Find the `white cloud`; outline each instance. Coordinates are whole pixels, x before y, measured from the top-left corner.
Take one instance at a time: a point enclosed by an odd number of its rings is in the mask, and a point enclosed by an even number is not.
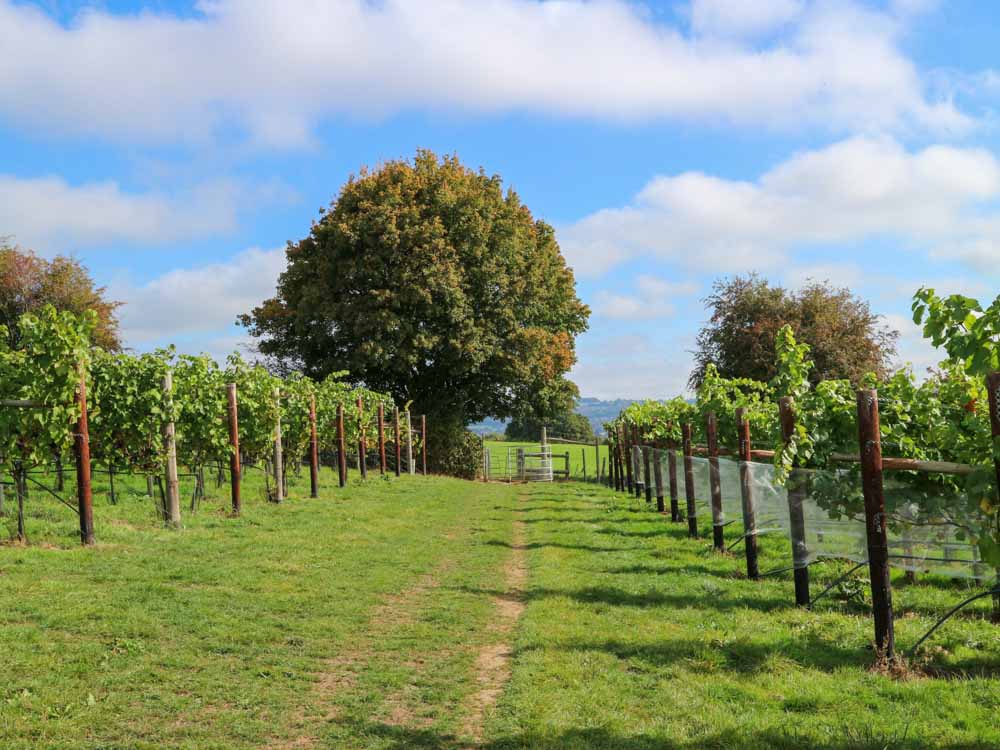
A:
[[[635,277],[632,283],[630,293],[617,293],[601,290],[596,294],[594,306],[596,315],[610,319],[644,321],[672,317],[676,310],[672,300],[678,297],[693,295],[699,288],[693,281],[669,281],[650,275],[642,274]]]
[[[121,329],[125,345],[139,349],[176,342],[181,339],[191,340],[196,344],[185,349],[199,351],[204,348],[213,354],[230,351],[248,340],[234,333],[235,318],[240,314],[248,312],[265,299],[273,296],[278,276],[286,267],[284,249],[264,250],[254,248],[244,251],[227,261],[193,268],[173,270],[147,283],[138,285],[123,280],[109,285],[108,297],[126,302],[120,311]]]
[[[126,16],[89,8],[64,27],[31,4],[0,0],[0,26],[5,44],[0,60],[0,117],[28,128],[146,142],[201,141],[221,132],[245,131],[258,145],[309,146],[318,121],[334,115],[381,116],[411,109],[459,110],[480,113],[520,111],[624,121],[677,118],[788,127],[812,126],[836,131],[898,129],[964,130],[974,124],[948,101],[931,101],[919,71],[900,48],[901,16],[848,3],[811,3],[799,12],[799,0],[698,1],[693,8],[695,29],[726,28],[741,34],[787,26],[763,47],[752,40],[704,38],[661,22],[640,3],[621,0],[383,0],[201,0],[196,15],[184,18],[150,11]]]
[[[157,245],[232,231],[238,226],[239,213],[263,201],[291,199],[290,191],[277,185],[245,186],[233,180],[215,180],[176,194],[125,192],[116,182],[108,181],[72,185],[60,177],[23,178],[0,174],[0,233],[13,236],[20,245],[44,252],[64,251],[123,241],[143,245]]]
[[[694,343],[691,338],[679,337],[653,340],[639,329],[630,332],[604,336],[591,333],[585,334],[580,343],[581,358],[568,375],[579,386],[582,396],[604,399],[627,398],[640,399],[661,399],[672,398],[687,391],[687,378],[693,367],[693,359],[690,353]]]
[[[934,255],[984,265],[1000,261],[1000,164],[988,150],[937,145],[911,152],[890,138],[855,137],[819,150],[797,154],[752,182],[727,180],[696,172],[657,177],[645,186],[629,207],[601,210],[561,230],[560,241],[570,263],[580,275],[598,275],[623,262],[647,255],[687,268],[714,273],[787,268],[791,249],[838,245],[889,236],[906,246],[928,250]]]
[[[804,7],[802,0],[754,0],[750,2],[743,0],[693,0],[690,7],[691,24],[694,31],[701,34],[731,36],[757,35],[771,31],[791,22],[803,13]]]

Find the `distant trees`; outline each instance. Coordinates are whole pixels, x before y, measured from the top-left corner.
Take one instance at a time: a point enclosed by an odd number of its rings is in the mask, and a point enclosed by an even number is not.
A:
[[[772,285],[755,273],[717,281],[705,302],[712,316],[699,333],[694,354],[695,366],[688,383],[695,390],[704,379],[707,366],[713,364],[723,378],[748,378],[768,382],[776,375],[776,333],[786,324],[791,326],[797,340],[809,345],[815,366],[810,373],[811,382],[845,378],[856,384],[869,371],[884,379],[891,371],[899,333],[884,324],[880,316],[871,312],[869,304],[845,288],[836,288],[825,282],[812,282],[796,292]]]
[[[67,311],[80,315],[89,310],[96,314],[96,326],[91,335],[91,342],[106,350],[115,351],[122,349],[115,312],[121,303],[107,300],[104,287],[96,287],[86,268],[73,258],[58,255],[50,261],[40,257],[33,252],[15,247],[0,238],[0,325],[6,326],[8,345],[13,349],[18,348],[20,335],[18,322],[24,313],[37,313],[46,305],[52,305],[57,311]]]
[[[545,425],[549,436],[585,442],[591,442],[595,436],[591,422],[583,415],[570,412],[564,412],[549,419],[543,420],[532,417],[515,417],[506,427],[505,436],[507,440],[516,441],[536,441],[540,440],[542,426]]]

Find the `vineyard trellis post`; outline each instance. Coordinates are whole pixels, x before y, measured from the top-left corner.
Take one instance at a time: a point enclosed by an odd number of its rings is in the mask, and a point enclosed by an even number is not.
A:
[[[234,515],[239,515],[241,511],[241,469],[238,420],[237,383],[227,383],[227,395],[230,453],[231,495],[232,511]]]
[[[693,460],[692,431],[692,424],[685,422],[682,427],[682,432],[684,463],[685,496],[689,537],[698,538],[697,514],[694,483]]]
[[[724,536],[724,516],[723,512],[717,428],[717,415],[713,412],[706,414],[706,431],[709,467],[710,494],[713,529],[713,543],[715,550],[721,552],[725,550]]]
[[[175,424],[172,417],[165,425],[164,430],[166,458],[167,520],[168,525],[176,528],[181,524],[179,489],[175,432]],[[172,397],[173,385],[172,372],[167,369],[163,381],[163,389],[168,407],[168,413],[172,413]]]
[[[632,448],[628,435],[628,428],[624,426],[620,429],[623,434],[622,446],[623,448],[623,459],[625,466],[627,490],[630,495],[634,493],[633,475],[631,450]]]
[[[747,411],[743,407],[736,409],[736,417],[738,432],[739,473],[744,526],[744,543],[747,575],[750,580],[759,580],[756,510],[752,484],[752,461],[750,425]]]
[[[638,426],[633,424],[631,429],[632,451],[631,455],[635,482],[635,498],[641,498],[643,493],[641,465],[641,452]]]
[[[994,457],[994,471],[997,483],[998,500],[1000,498],[1000,461],[997,457],[997,445],[1000,438],[1000,391],[1000,372],[993,372],[988,375],[986,382],[989,405],[989,411]],[[993,597],[993,606],[991,618],[994,623],[1000,622],[1000,593],[995,593]],[[1000,571],[997,571],[997,576],[993,585],[1000,591]]]
[[[339,485],[342,489],[346,484],[347,478],[346,443],[345,432],[344,411],[343,404],[338,403],[337,408],[337,423],[338,465]]]
[[[645,444],[642,449],[643,465],[643,473],[645,489],[645,498],[647,503],[651,503],[653,498],[653,492],[651,472],[651,448]]]
[[[380,460],[380,474],[384,475],[387,470],[387,465],[384,428],[384,405],[380,402],[377,409],[378,431],[378,436]]]
[[[394,420],[394,442],[395,464],[395,474],[398,478],[401,473],[401,456],[400,433],[400,420],[398,407],[394,407],[393,422]]]
[[[427,474],[427,438],[426,415],[421,415],[421,442],[422,464],[422,472],[425,477]]]
[[[406,412],[407,438],[407,467],[410,475],[415,475],[415,466],[413,460],[413,435],[411,414],[408,408]]]
[[[586,449],[581,447],[582,467],[583,475],[583,479],[586,483],[587,479],[586,451]]]
[[[662,472],[662,451],[659,447],[662,443],[656,442],[653,448],[653,468],[656,494],[657,508],[657,512],[661,514],[665,512],[664,494],[664,488]]]
[[[879,655],[890,661],[894,659],[894,631],[886,522],[883,481],[883,466],[880,437],[878,394],[876,389],[859,389],[857,393],[857,406],[860,458],[866,525],[866,531],[876,647]]]
[[[615,491],[620,491],[620,486],[617,467],[617,443],[609,432],[608,439],[608,447],[610,463],[610,470],[608,476],[608,482],[609,488]]]
[[[366,459],[367,447],[365,437],[363,422],[363,404],[362,399],[359,395],[356,399],[358,434],[358,461],[359,469],[362,479],[367,479],[367,463]]]
[[[310,485],[312,498],[318,498],[319,453],[315,393],[310,395],[310,401],[309,413],[310,429]]]
[[[275,423],[273,451],[274,449],[274,478],[276,486],[275,493],[275,502],[281,503],[284,498],[284,479],[283,460],[282,437],[282,429],[280,413],[280,388],[274,388],[274,397],[279,404],[278,415]]]
[[[800,469],[793,465],[790,472],[787,488],[789,515],[789,525],[793,556],[793,570],[796,605],[806,607],[810,604],[810,579],[808,563],[808,552],[805,527],[804,506],[806,490],[805,485],[806,479]],[[785,396],[779,400],[779,415],[783,440],[786,445],[793,439],[795,430],[794,398]]]
[[[677,467],[676,454],[676,444],[674,440],[669,441],[668,456],[668,479],[671,510],[671,521],[674,523],[680,522],[679,497],[679,491]]]
[[[602,464],[600,452],[600,438],[595,437],[595,461],[596,483],[600,484],[602,480],[601,466]]]
[[[93,545],[95,540],[92,501],[91,470],[86,384],[84,372],[81,367],[80,381],[76,394],[79,415],[76,427],[74,443],[76,457],[78,510],[82,545]]]

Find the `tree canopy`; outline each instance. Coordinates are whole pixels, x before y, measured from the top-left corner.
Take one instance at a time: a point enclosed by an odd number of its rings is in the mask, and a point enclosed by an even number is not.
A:
[[[91,341],[99,347],[111,351],[121,350],[121,345],[115,312],[121,303],[106,300],[104,287],[96,287],[87,270],[75,259],[59,255],[48,261],[31,251],[9,246],[0,239],[0,324],[6,327],[8,335],[8,346],[18,349],[20,342],[19,319],[26,313],[39,313],[47,304],[59,311],[67,311],[79,316],[91,310],[96,314],[95,327],[91,334]]]
[[[575,362],[574,336],[586,330],[589,310],[577,297],[574,277],[560,252],[552,226],[535,218],[513,190],[504,190],[501,178],[463,167],[456,157],[440,158],[422,149],[412,161],[393,161],[351,177],[304,238],[287,246],[287,270],[280,276],[276,295],[239,319],[257,339],[260,352],[282,367],[301,370],[316,379],[336,370],[348,370],[353,381],[390,394],[399,403],[414,402],[414,409],[455,425],[490,417],[504,418],[522,410],[548,414],[578,393],[564,375]]]
[[[776,335],[783,326],[789,325],[796,339],[809,345],[814,366],[809,377],[814,384],[824,380],[846,379],[857,385],[868,372],[885,379],[891,371],[899,333],[884,324],[880,316],[871,312],[869,304],[845,288],[836,288],[825,282],[810,282],[798,291],[789,291],[754,274],[716,281],[710,296],[705,301],[712,316],[698,334],[695,355],[695,368],[688,383],[696,389],[704,379],[709,365],[714,365],[722,378],[746,378],[767,382],[776,375]]]

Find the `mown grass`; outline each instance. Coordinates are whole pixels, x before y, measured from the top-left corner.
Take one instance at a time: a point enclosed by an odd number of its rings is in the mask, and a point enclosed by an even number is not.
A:
[[[744,577],[743,556],[711,553],[709,539],[688,540],[685,527],[651,511],[644,502],[586,486],[535,487],[519,512],[530,531],[528,605],[517,643],[514,677],[490,728],[491,748],[618,748],[622,750],[665,748],[850,748],[997,747],[1000,741],[996,710],[1000,703],[1000,628],[984,620],[989,604],[976,607],[946,625],[927,653],[894,677],[873,669],[871,618],[864,603],[836,598],[818,604],[816,612],[795,608],[790,576],[751,582]],[[909,646],[948,605],[964,595],[964,584],[930,580],[896,590],[897,642]],[[788,561],[788,543],[778,537],[762,537],[762,571],[780,567]],[[845,569],[834,563],[814,568],[814,592]]]
[[[321,499],[306,500],[306,476],[294,478],[290,500],[280,506],[262,502],[259,478],[249,477],[243,517],[230,518],[225,484],[176,533],[162,528],[140,481],[113,507],[99,494],[96,505],[97,548],[79,549],[70,511],[32,496],[28,546],[0,545],[0,748],[469,748],[620,748],[985,748],[999,745],[1000,629],[984,619],[990,603],[982,602],[946,625],[925,653],[896,675],[873,669],[872,628],[866,605],[842,590],[810,612],[794,607],[790,576],[746,581],[741,554],[719,555],[641,501],[590,485],[488,485],[436,478],[368,479],[340,491],[326,471]],[[467,733],[471,699],[479,690],[477,660],[485,645],[496,643],[496,602],[506,596],[503,571],[516,554],[529,566],[525,613],[512,637],[512,676],[477,744]],[[896,580],[897,640],[904,649],[965,591],[963,584],[927,579],[909,587]],[[787,564],[787,541],[769,535],[761,538],[763,571]],[[829,562],[814,569],[814,591],[846,568]]]
[[[320,499],[308,500],[305,476],[293,481],[292,499],[279,506],[260,501],[259,479],[248,480],[242,517],[229,517],[226,484],[194,514],[186,513],[182,532],[163,530],[140,482],[113,507],[100,494],[95,502],[96,548],[79,549],[74,516],[64,507],[32,493],[28,522],[29,546],[0,545],[0,748],[238,748],[282,746],[309,739],[328,747],[378,747],[359,727],[362,719],[387,717],[393,692],[405,686],[427,729],[453,735],[461,728],[460,697],[473,691],[475,649],[487,634],[493,603],[471,592],[494,580],[509,551],[513,490],[434,478],[370,479],[339,490],[327,472]],[[397,619],[394,607],[378,608],[429,576],[438,576],[436,595],[407,604],[412,611],[382,633],[375,655],[363,653],[375,612]],[[336,689],[318,690],[324,673],[353,662],[361,677]],[[433,663],[433,670],[412,665],[423,655]],[[336,706],[339,723],[327,721]]]

